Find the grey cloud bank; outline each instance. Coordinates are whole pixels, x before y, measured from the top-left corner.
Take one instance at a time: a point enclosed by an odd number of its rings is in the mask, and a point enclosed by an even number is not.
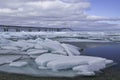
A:
[[[120,25],[118,24],[107,23],[107,21],[113,21],[111,22],[120,21],[120,18],[110,18],[97,16],[85,14],[85,10],[90,8],[90,2],[89,2],[85,0],[11,0],[1,0],[0,7],[0,24],[15,25],[26,25],[31,26],[54,27],[70,27],[76,29],[87,29],[85,30],[94,29],[98,29],[102,30],[102,29],[106,30],[113,29],[120,29]],[[105,22],[100,22],[103,21]]]

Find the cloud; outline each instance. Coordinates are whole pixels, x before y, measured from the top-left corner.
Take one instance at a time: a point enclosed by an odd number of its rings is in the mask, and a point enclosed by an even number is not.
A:
[[[106,28],[106,29],[114,27],[114,28],[118,28],[120,26],[116,24],[111,24],[106,22],[109,21],[120,21],[120,18],[110,18],[98,16],[85,14],[85,10],[89,8],[90,8],[90,2],[89,2],[86,0],[11,0],[1,0],[0,7],[0,24],[17,25],[26,25],[31,26],[54,27],[69,27],[82,29],[102,29]],[[109,26],[108,28],[104,26]],[[99,25],[99,28],[98,27]]]

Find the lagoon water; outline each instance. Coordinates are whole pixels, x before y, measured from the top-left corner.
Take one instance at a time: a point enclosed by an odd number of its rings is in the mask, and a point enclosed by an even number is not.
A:
[[[120,73],[120,43],[118,44],[119,43],[115,44],[117,43],[109,45],[107,45],[100,46],[93,48],[88,48],[83,51],[83,53],[84,55],[95,56],[103,57],[109,59],[114,60],[115,63],[118,63],[110,68],[106,69],[102,71],[103,73],[96,77],[94,77],[95,80],[100,80],[98,79],[107,80],[120,80],[120,75],[119,77]],[[93,80],[93,77],[92,79],[87,79],[89,80]]]
[[[93,48],[89,48],[85,49],[84,53],[85,55],[96,56],[102,57],[113,60],[118,64],[120,64],[120,43],[117,44],[116,42],[115,44],[107,45],[97,47]]]

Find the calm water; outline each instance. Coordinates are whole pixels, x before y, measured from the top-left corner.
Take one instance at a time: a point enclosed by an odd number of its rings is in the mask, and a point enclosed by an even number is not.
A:
[[[84,50],[86,51],[82,52],[86,55],[95,56],[103,57],[109,59],[111,59],[118,63],[120,66],[120,44],[114,44],[110,45],[107,45],[101,46],[94,48],[88,48]]]

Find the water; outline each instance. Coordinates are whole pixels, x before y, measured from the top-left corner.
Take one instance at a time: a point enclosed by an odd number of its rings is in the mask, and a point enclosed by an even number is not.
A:
[[[93,56],[97,56],[102,57],[113,60],[120,65],[120,44],[114,44],[110,45],[106,45],[93,48],[88,48],[84,50],[86,51],[82,52],[86,55]]]
[[[84,80],[84,79],[87,80],[120,80],[120,75],[119,77],[120,71],[120,44],[118,44],[114,43],[116,44],[106,45],[105,45],[93,48],[89,48],[85,49],[84,53],[83,51],[84,55],[95,56],[97,56],[109,59],[114,60],[115,63],[117,63],[117,65],[115,65],[110,68],[108,68],[102,71],[103,73],[96,77],[93,77],[89,79],[90,78],[85,79],[87,78],[81,78]]]

